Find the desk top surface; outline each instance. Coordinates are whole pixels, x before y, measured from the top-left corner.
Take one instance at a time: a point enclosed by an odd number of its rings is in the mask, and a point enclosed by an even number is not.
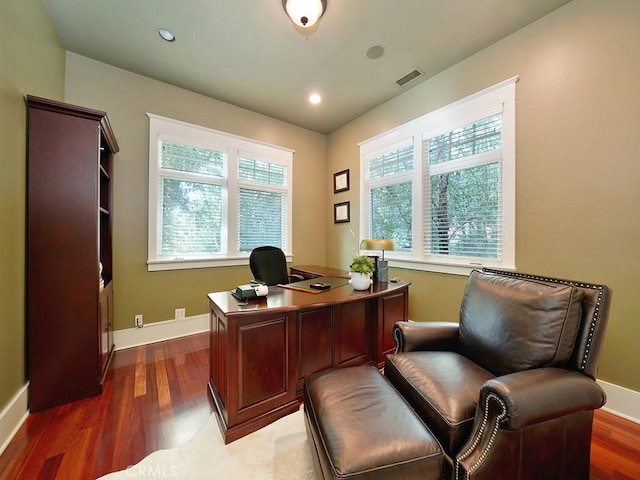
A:
[[[246,305],[238,301],[229,291],[209,293],[207,299],[226,315],[240,315],[246,313],[267,312],[298,310],[353,302],[369,298],[373,298],[393,293],[407,287],[411,283],[404,281],[384,283],[376,282],[367,290],[357,291],[349,284],[327,290],[323,290],[318,293],[274,286],[270,287],[267,297],[258,298],[249,300]],[[322,276],[314,281],[322,282]]]
[[[349,272],[345,270],[338,269],[330,267],[315,265],[297,265],[289,267],[292,273],[303,272],[323,276],[327,276],[345,278],[349,278]]]

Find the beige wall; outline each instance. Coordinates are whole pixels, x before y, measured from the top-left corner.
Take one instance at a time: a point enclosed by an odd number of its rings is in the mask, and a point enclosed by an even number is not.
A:
[[[25,291],[25,259],[26,133],[26,112],[24,94],[32,94],[62,100],[64,92],[64,53],[44,6],[39,0],[0,0],[0,124],[0,144],[2,151],[0,162],[0,280],[0,403],[0,411],[26,382],[25,349],[25,317],[24,313]]]
[[[246,283],[252,278],[248,266],[153,272],[147,272],[148,134],[148,112],[294,149],[293,246],[294,264],[325,264],[326,225],[322,214],[326,210],[327,196],[324,186],[328,179],[326,160],[326,137],[237,107],[110,66],[72,53],[67,53],[65,101],[107,111],[120,148],[115,160],[114,173],[113,227],[114,233],[114,321],[116,330],[134,327],[134,314],[143,313],[145,323],[174,319],[175,308],[186,308],[187,317],[208,312],[207,292],[231,289],[237,284]]]
[[[636,0],[575,0],[560,9],[357,119],[329,136],[329,172],[350,168],[353,188],[348,192],[334,197],[336,201],[350,200],[357,213],[359,166],[357,143],[505,79],[518,75],[516,117],[517,191],[516,266],[521,271],[609,284],[614,292],[610,323],[599,375],[602,379],[640,392],[640,351],[637,347],[640,331],[639,310],[635,292],[639,267],[640,223],[637,219],[640,199],[640,2]],[[466,278],[393,269],[390,273],[411,280],[410,317],[417,320],[457,320],[459,302]],[[349,228],[358,236],[358,219],[339,225],[329,224],[327,262],[335,267],[348,265],[355,244]]]

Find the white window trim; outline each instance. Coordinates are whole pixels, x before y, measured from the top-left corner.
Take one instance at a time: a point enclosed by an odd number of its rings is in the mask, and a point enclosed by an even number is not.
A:
[[[515,270],[515,120],[515,103],[516,97],[515,86],[520,77],[516,76],[506,80],[360,143],[360,205],[366,206],[369,198],[365,198],[366,160],[389,149],[393,145],[413,139],[414,146],[413,195],[413,205],[423,205],[422,178],[422,139],[437,136],[453,129],[499,112],[503,113],[502,148],[502,189],[503,243],[502,260],[484,259],[480,262],[472,261],[452,261],[446,258],[437,261],[434,255],[423,259],[423,217],[422,212],[412,218],[413,240],[413,254],[391,251],[385,252],[385,259],[394,267],[448,274],[467,275],[475,268],[496,267],[507,270]],[[368,225],[366,208],[361,208],[359,212],[361,239],[366,237]]]
[[[251,185],[237,178],[237,170],[238,154],[249,154],[251,158],[260,159],[286,166],[286,180],[288,212],[286,236],[285,257],[289,263],[293,258],[292,250],[293,160],[294,150],[219,131],[205,127],[153,114],[148,112],[149,121],[149,170],[148,237],[148,256],[147,265],[148,271],[155,271],[248,265],[250,254],[237,251],[237,215],[230,215],[226,220],[227,228],[226,237],[227,253],[203,257],[185,257],[163,258],[157,254],[158,227],[157,223],[158,213],[159,146],[161,140],[169,140],[227,152],[227,167],[226,178],[220,180],[228,192],[237,191],[240,185]],[[238,200],[235,195],[227,195],[225,214],[237,211]],[[269,189],[267,185],[259,188]]]

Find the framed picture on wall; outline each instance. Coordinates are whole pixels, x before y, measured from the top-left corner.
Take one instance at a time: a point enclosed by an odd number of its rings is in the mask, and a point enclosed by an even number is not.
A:
[[[347,169],[336,173],[335,172],[333,177],[334,181],[334,193],[336,193],[344,191],[348,191],[350,187],[349,182],[349,169]]]
[[[350,222],[350,202],[348,201],[334,204],[334,223],[345,223]]]

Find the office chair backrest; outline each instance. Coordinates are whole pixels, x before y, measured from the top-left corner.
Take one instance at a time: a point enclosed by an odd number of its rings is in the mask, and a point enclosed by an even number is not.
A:
[[[289,278],[287,268],[285,255],[280,248],[269,246],[264,246],[253,249],[250,255],[250,269],[255,279],[263,282],[269,286],[280,284],[285,284],[289,283]]]

